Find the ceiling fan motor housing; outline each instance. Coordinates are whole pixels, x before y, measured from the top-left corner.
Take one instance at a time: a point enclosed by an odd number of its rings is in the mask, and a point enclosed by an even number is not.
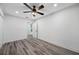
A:
[[[34,4],[33,9],[33,10],[31,11],[36,12],[36,6]]]

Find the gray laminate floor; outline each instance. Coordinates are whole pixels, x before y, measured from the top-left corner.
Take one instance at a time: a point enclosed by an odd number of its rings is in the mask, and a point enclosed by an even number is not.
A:
[[[74,52],[63,48],[49,43],[45,41],[39,39],[35,39],[34,38],[30,39],[25,39],[16,41],[10,42],[3,44],[3,45],[0,50],[0,55],[79,55],[79,53]]]

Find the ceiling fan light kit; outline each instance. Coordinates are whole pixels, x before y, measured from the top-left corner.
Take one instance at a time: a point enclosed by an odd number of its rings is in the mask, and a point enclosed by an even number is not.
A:
[[[35,11],[34,13],[33,11],[32,14],[35,18],[36,14]]]

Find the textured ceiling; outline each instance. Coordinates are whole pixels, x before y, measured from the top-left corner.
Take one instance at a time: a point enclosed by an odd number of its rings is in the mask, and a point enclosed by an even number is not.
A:
[[[10,15],[19,17],[29,19],[36,19],[42,17],[46,17],[44,16],[51,14],[49,13],[53,13],[57,11],[68,7],[74,5],[73,3],[57,3],[56,2],[57,6],[55,8],[54,4],[56,3],[32,3],[27,3],[32,7],[34,5],[36,5],[37,9],[39,5],[40,6],[42,4],[46,7],[45,8],[40,10],[40,11],[44,13],[45,15],[42,16],[38,14],[37,13],[36,17],[33,17],[31,13],[26,13],[26,14],[22,12],[25,10],[29,11],[30,9],[23,5],[23,3],[0,3],[0,7],[2,10],[4,14],[9,14]],[[15,12],[18,11],[18,13]]]

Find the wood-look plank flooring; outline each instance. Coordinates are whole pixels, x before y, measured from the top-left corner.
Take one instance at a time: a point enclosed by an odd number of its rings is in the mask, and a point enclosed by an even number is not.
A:
[[[51,44],[45,41],[38,39],[33,38],[31,39],[25,39],[16,41],[10,42],[3,44],[0,50],[0,55],[79,55],[79,53],[74,52],[70,50],[57,46],[53,44]]]

